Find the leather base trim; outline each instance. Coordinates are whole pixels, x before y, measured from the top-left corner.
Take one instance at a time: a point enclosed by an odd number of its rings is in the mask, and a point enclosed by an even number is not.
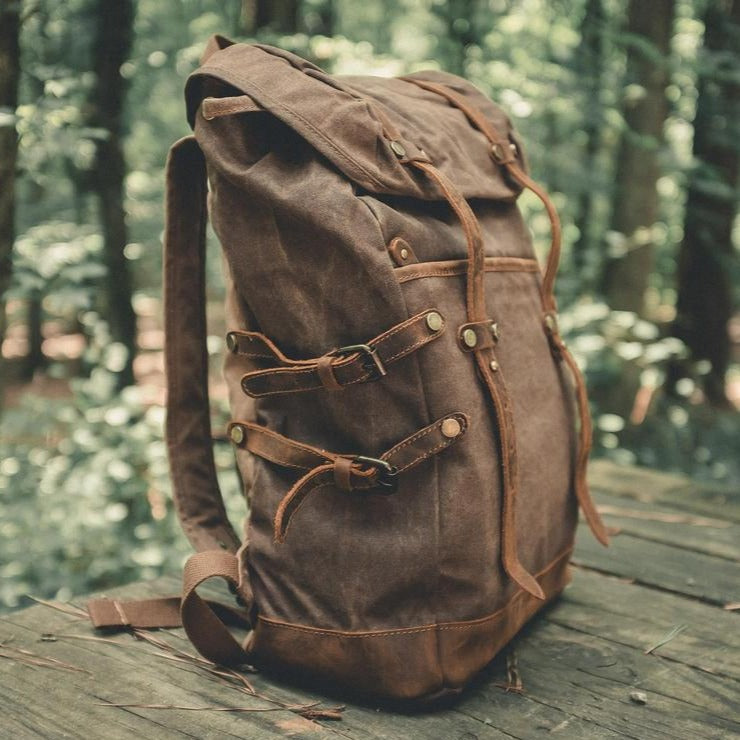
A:
[[[536,576],[545,594],[545,602],[519,590],[507,604],[492,614],[471,621],[451,622],[377,631],[346,632],[287,623],[260,615],[247,647],[251,660],[262,669],[276,671],[288,679],[326,683],[342,689],[389,699],[426,700],[457,692],[504,647],[533,615],[560,593],[570,580],[568,565],[572,547],[559,556]]]

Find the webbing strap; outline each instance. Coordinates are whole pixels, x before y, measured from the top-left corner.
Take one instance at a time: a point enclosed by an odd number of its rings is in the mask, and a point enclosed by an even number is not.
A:
[[[143,629],[184,627],[188,637],[202,656],[216,663],[224,665],[238,665],[248,662],[248,655],[231,633],[227,625],[249,629],[248,611],[233,608],[220,603],[202,599],[197,593],[196,588],[210,578],[219,577],[225,579],[246,604],[251,604],[252,595],[246,580],[242,578],[244,572],[239,557],[231,553],[219,550],[196,553],[189,558],[184,568],[182,597],[170,597],[136,600],[120,600],[104,598],[90,600],[86,606],[92,623],[98,629]]]
[[[206,196],[207,186],[204,157],[194,137],[188,136],[177,142],[170,150],[166,170],[166,218],[164,242],[164,296],[165,360],[167,379],[166,432],[174,500],[184,530],[195,549],[200,551],[224,548],[234,552],[239,546],[239,540],[227,518],[216,475],[213,455],[208,392],[208,357],[206,345],[205,284],[205,234],[207,218]]]

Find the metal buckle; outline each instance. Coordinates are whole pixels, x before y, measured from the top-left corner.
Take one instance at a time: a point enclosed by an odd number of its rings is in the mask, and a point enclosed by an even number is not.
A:
[[[382,459],[359,455],[352,457],[352,462],[371,466],[375,467],[378,473],[378,477],[376,482],[378,486],[384,489],[383,493],[389,494],[394,493],[397,489],[397,482],[398,468],[387,461]]]
[[[359,353],[364,356],[363,363],[363,368],[374,376],[370,379],[376,380],[388,374],[386,369],[377,353],[377,349],[371,345],[365,344],[356,344],[341,347],[331,352],[330,355],[335,356],[345,356],[354,353]]]

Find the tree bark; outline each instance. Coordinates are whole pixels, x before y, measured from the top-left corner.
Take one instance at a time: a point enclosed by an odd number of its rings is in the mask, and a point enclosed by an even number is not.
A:
[[[604,38],[606,22],[603,0],[587,0],[585,12],[581,25],[582,52],[580,57],[579,70],[584,89],[586,102],[583,117],[583,129],[586,136],[584,159],[586,186],[581,188],[577,207],[579,236],[573,246],[573,262],[578,274],[590,278],[587,282],[593,281],[593,267],[590,275],[586,276],[589,261],[587,253],[597,241],[594,235],[595,200],[596,190],[591,181],[598,169],[598,160],[602,145],[602,131],[604,124],[604,112],[601,100],[605,60]]]
[[[629,96],[625,103],[624,116],[626,126],[619,148],[612,222],[612,229],[624,236],[624,251],[606,261],[603,283],[608,303],[612,308],[643,313],[646,292],[654,263],[651,230],[658,218],[659,200],[656,186],[660,173],[658,155],[663,142],[663,128],[669,110],[665,92],[669,79],[667,60],[670,50],[674,13],[674,0],[630,0],[628,15],[629,42],[626,84],[641,88],[640,94]]]
[[[4,339],[7,326],[6,304],[4,296],[11,282],[12,268],[12,251],[15,238],[15,177],[18,143],[14,117],[18,102],[18,89],[20,74],[20,46],[19,41],[21,0],[0,0],[0,117],[0,214],[0,349]],[[0,369],[0,409],[4,393],[1,378],[6,376]],[[0,351],[0,364],[4,363]]]
[[[704,20],[705,32],[698,84],[698,97],[694,128],[693,150],[695,165],[690,177],[684,221],[684,234],[679,253],[677,311],[672,331],[688,345],[693,360],[708,360],[712,369],[704,377],[704,391],[709,401],[718,405],[726,405],[725,376],[730,358],[729,322],[733,306],[730,279],[733,258],[732,230],[737,208],[740,160],[740,60],[737,53],[740,36],[740,0],[717,0],[708,4]]]
[[[254,15],[254,31],[269,27],[278,33],[294,33],[298,30],[299,20],[299,0],[256,0]]]
[[[97,73],[97,81],[92,91],[89,124],[103,131],[105,135],[96,141],[96,157],[93,176],[104,240],[104,257],[107,270],[104,314],[109,324],[112,340],[125,346],[128,354],[125,365],[119,374],[118,385],[122,387],[134,383],[133,362],[136,351],[136,317],[132,304],[132,280],[129,265],[124,255],[127,237],[124,203],[124,180],[126,172],[122,143],[123,113],[127,85],[120,73],[120,67],[128,59],[133,39],[134,6],[132,0],[118,0],[112,3],[105,0],[96,0],[96,34],[93,51],[93,68]]]

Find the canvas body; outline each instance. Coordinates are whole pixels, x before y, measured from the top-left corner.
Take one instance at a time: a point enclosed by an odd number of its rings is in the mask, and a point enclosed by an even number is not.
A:
[[[582,380],[557,331],[552,293],[560,229],[548,199],[527,176],[522,148],[507,116],[470,83],[443,72],[419,72],[406,78],[332,77],[287,51],[215,40],[187,87],[188,116],[195,136],[176,145],[170,160],[166,260],[168,435],[176,502],[187,534],[198,551],[185,574],[182,620],[199,651],[216,662],[252,662],[261,667],[380,696],[407,699],[429,698],[460,690],[567,581],[579,501],[596,535],[606,539],[584,484],[590,425]],[[209,217],[223,249],[227,290],[226,329],[229,347],[224,370],[233,420],[229,429],[250,512],[241,544],[225,518],[210,449],[203,327],[203,198],[207,172]],[[237,646],[194,589],[211,574],[227,577],[249,608],[250,631],[245,645]],[[553,252],[542,272],[516,202],[524,185],[541,195],[553,223]]]

